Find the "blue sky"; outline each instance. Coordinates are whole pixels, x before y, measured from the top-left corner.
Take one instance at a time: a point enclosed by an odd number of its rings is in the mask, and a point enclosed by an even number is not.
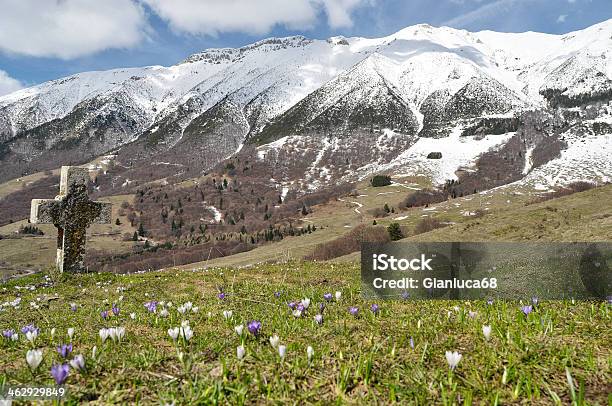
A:
[[[0,95],[20,88],[83,71],[147,65],[172,65],[193,53],[211,47],[232,47],[241,46],[267,37],[300,34],[313,38],[325,38],[335,35],[376,37],[390,34],[410,25],[428,23],[436,26],[445,25],[476,31],[486,29],[509,32],[536,31],[552,33],[563,33],[584,28],[612,17],[612,0],[270,0],[0,0],[0,90]]]

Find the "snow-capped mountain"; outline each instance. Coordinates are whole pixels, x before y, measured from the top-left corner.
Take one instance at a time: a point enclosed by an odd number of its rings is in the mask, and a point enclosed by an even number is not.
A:
[[[606,104],[612,99],[612,19],[583,30],[566,34],[471,32],[444,27],[415,25],[383,38],[334,37],[327,40],[311,40],[300,36],[268,39],[238,49],[211,49],[193,55],[173,67],[157,66],[82,73],[46,83],[0,97],[0,181],[64,163],[83,163],[113,150],[124,164],[162,160],[201,171],[237,154],[263,161],[278,169],[279,182],[291,183],[299,180],[313,187],[332,179],[362,176],[378,170],[408,170],[424,146],[446,152],[441,161],[415,165],[413,172],[424,171],[423,167],[443,165],[446,174],[467,165],[489,149],[501,148],[521,126],[520,115],[529,110],[575,109],[592,103]],[[467,150],[448,148],[449,143],[469,140],[475,144]],[[462,151],[462,159],[451,160],[454,149]],[[570,120],[557,130],[572,131]],[[530,142],[540,142],[538,137],[523,142],[526,153]]]

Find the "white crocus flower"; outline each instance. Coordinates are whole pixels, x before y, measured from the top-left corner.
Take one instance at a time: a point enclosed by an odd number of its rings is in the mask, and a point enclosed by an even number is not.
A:
[[[184,314],[186,312],[186,308],[183,306],[179,306],[178,308],[177,306],[177,311],[182,314]]]
[[[446,351],[445,356],[450,368],[454,370],[460,361],[462,357],[460,353],[456,351],[452,352],[450,351]]]
[[[292,313],[294,317],[298,318],[302,315],[302,311],[298,309],[294,309]]]
[[[102,342],[103,344],[109,336],[109,329],[105,328],[103,328],[99,330],[99,335]]]
[[[14,333],[13,335],[12,333],[11,340],[13,341],[17,341],[19,337],[18,334],[19,333]]]
[[[183,320],[181,323],[181,327],[188,327],[190,325],[189,320]]]
[[[117,327],[116,330],[116,336],[118,341],[120,342],[123,338],[125,335],[125,327]]]
[[[486,340],[489,340],[491,333],[492,330],[490,325],[483,325],[482,327],[482,331],[484,336]]]
[[[164,308],[164,309],[161,310],[159,314],[161,316],[159,317],[164,317],[164,318],[168,316],[169,314],[168,310]]]
[[[243,331],[244,327],[244,325],[236,325],[234,328],[235,331],[238,336],[242,336]]]
[[[189,326],[187,326],[181,328],[181,334],[187,342],[188,341],[193,337],[193,332]]]
[[[70,362],[71,367],[76,370],[83,370],[85,367],[85,361],[83,355],[79,354],[74,357]]]
[[[279,336],[275,334],[275,335],[270,337],[269,340],[270,343],[273,348],[276,348],[278,345],[280,341],[280,340]]]
[[[39,366],[42,361],[42,350],[36,349],[31,350],[27,351],[26,356],[26,360],[31,369],[34,370]]]
[[[72,342],[72,340],[74,335],[75,329],[71,327],[67,329],[67,334],[69,337]]]
[[[175,328],[168,329],[168,334],[173,340],[177,340],[177,339],[179,335],[180,331],[179,327],[175,327]]]
[[[109,328],[108,330],[108,334],[112,341],[115,341],[117,337],[117,332],[116,328]]]
[[[51,328],[50,333],[52,341],[53,340],[56,330],[56,328]]]
[[[134,313],[130,313],[130,318],[133,320],[137,319],[136,318],[136,314]]]
[[[192,302],[187,302],[183,304],[183,306],[187,311],[192,309],[193,305]]]
[[[314,355],[314,350],[312,346],[308,346],[307,349],[307,357],[309,361],[311,360]]]
[[[340,291],[336,291],[335,293],[335,297],[336,301],[340,301],[341,297],[342,297],[342,293]]]
[[[286,355],[286,346],[284,345],[278,345],[278,349],[279,355],[281,358],[282,359],[284,359]]]
[[[92,347],[92,359],[95,361],[97,353],[97,346],[94,345],[93,349]]]
[[[312,301],[308,298],[304,298],[302,301],[302,305],[303,305],[305,309],[308,309],[311,302]]]
[[[238,346],[236,351],[238,360],[242,360],[244,358],[245,354],[245,347],[241,345],[239,346]]]
[[[230,310],[224,310],[223,313],[223,317],[227,320],[231,319],[233,315],[233,312]]]
[[[30,331],[26,332],[26,339],[32,343],[32,345],[38,336],[38,334],[37,330],[32,330],[34,331]]]
[[[191,311],[194,313],[198,313],[199,311],[199,307],[195,306],[193,307],[192,307]]]

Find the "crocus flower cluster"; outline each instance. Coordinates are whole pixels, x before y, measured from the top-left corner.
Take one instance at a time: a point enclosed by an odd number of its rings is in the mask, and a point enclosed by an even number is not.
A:
[[[99,335],[101,339],[102,343],[104,343],[108,337],[114,342],[121,342],[125,334],[125,327],[118,327],[116,328],[103,328],[99,330]]]
[[[151,301],[146,303],[145,302],[144,306],[148,311],[152,313],[156,313],[157,306],[157,302],[155,301]]]
[[[169,329],[168,330],[168,335],[175,341],[180,337],[182,337],[187,343],[193,336],[193,332],[191,328],[188,323],[183,323],[181,327],[177,327]]]
[[[60,355],[63,358],[67,358],[70,354],[72,352],[73,348],[72,344],[65,345],[67,344],[63,344],[57,347],[57,351]]]
[[[10,329],[8,330],[4,330],[3,333],[3,338],[4,336],[7,340],[16,341],[18,340],[18,335],[14,330]]]

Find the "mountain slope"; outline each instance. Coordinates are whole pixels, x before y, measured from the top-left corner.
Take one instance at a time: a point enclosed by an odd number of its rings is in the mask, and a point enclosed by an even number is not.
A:
[[[473,32],[419,24],[382,38],[334,37],[327,40],[311,40],[303,37],[271,38],[237,49],[210,49],[191,56],[175,66],[135,68],[81,73],[0,97],[0,181],[67,163],[79,164],[109,152],[117,153],[117,161],[127,167],[163,162],[187,167],[193,175],[209,169],[238,153],[277,166],[285,181],[315,187],[360,172],[359,177],[371,171],[410,165],[402,156],[423,137],[449,139],[445,146],[453,145],[456,132],[469,132],[477,143],[481,135],[498,136],[495,145],[505,143],[526,110],[583,109],[586,104],[597,104],[595,117],[608,117],[603,105],[612,100],[612,19],[588,28],[567,34]],[[555,136],[567,131],[573,133],[587,117],[574,110]],[[470,162],[488,149],[481,144],[471,149]]]

